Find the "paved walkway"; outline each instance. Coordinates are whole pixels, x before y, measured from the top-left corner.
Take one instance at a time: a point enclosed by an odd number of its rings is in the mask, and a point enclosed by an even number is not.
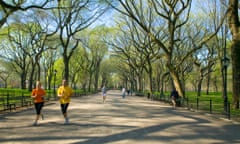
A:
[[[109,91],[108,94],[107,102],[103,104],[101,95],[91,95],[78,98],[73,98],[69,108],[70,125],[63,125],[64,121],[60,112],[60,108],[57,102],[44,107],[43,112],[45,116],[45,120],[40,120],[38,126],[31,126],[35,117],[35,112],[33,108],[18,112],[0,115],[0,143],[3,144],[9,143],[24,144],[58,144],[63,144],[67,143],[76,144],[163,144],[167,143],[176,144],[190,144],[194,143],[199,144],[215,143],[220,144],[228,144],[240,143],[240,125],[227,120],[218,119],[208,115],[203,115],[196,112],[192,112],[182,109],[173,110],[169,105],[159,102],[147,100],[146,98],[131,96],[127,96],[126,99],[122,99],[120,95],[120,91]]]

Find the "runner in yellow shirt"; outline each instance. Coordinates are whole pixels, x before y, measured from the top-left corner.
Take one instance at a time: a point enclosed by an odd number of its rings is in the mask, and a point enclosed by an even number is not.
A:
[[[58,89],[58,97],[60,98],[59,101],[60,101],[61,109],[63,115],[65,119],[65,120],[64,124],[68,124],[69,123],[69,119],[67,114],[67,110],[70,102],[71,100],[71,98],[70,98],[72,95],[73,91],[68,85],[67,80],[63,80],[62,83],[62,87],[61,85]]]

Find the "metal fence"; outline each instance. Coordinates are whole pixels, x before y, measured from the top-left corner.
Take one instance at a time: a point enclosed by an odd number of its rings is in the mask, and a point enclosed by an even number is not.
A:
[[[186,107],[187,109],[212,114],[219,116],[225,117],[229,119],[234,119],[238,121],[240,121],[240,110],[235,110],[231,108],[231,104],[228,100],[226,111],[224,108],[224,103],[223,99],[222,102],[216,101],[210,98],[204,98],[198,97],[191,99],[190,99],[187,97],[183,98],[179,98],[178,101],[180,107]],[[163,94],[153,94],[151,98],[155,100],[156,100],[171,104],[171,100],[170,96],[167,96]]]
[[[0,93],[0,112],[9,111],[17,110],[19,108],[28,107],[32,107],[32,106],[34,103],[32,98],[31,97],[31,92],[25,92],[10,90],[1,90]],[[46,103],[52,101],[58,100],[57,96],[53,93],[55,92],[49,91],[51,92],[47,92],[46,97],[45,95],[44,99]],[[76,97],[83,96],[87,94],[88,93],[82,92],[74,92],[73,96]]]

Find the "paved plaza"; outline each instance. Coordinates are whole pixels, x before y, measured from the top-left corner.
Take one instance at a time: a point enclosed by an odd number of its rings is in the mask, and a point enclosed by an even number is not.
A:
[[[58,102],[52,102],[43,108],[44,120],[40,120],[38,126],[31,126],[35,118],[35,112],[33,108],[30,108],[15,112],[0,115],[0,143],[3,144],[169,144],[194,144],[192,143],[201,144],[234,144],[240,143],[240,125],[231,121],[214,117],[210,115],[201,114],[197,112],[192,112],[183,108],[179,108],[175,110],[168,104],[156,101],[152,101],[145,98],[133,96],[127,96],[124,100],[120,95],[120,91],[108,91],[107,103],[102,103],[102,98],[100,93],[98,94],[80,97],[74,97],[69,107],[69,114],[70,122],[68,125],[64,125],[64,120],[61,114]]]

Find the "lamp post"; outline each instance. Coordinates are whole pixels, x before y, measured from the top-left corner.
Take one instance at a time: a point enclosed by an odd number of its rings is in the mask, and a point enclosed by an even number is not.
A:
[[[223,89],[224,103],[224,111],[227,115],[228,111],[228,103],[227,88],[227,68],[230,62],[230,59],[226,57],[226,52],[224,52],[224,56],[222,60],[223,72],[223,87],[224,85]]]
[[[142,89],[144,94],[145,86],[145,79],[143,77],[143,82],[142,86],[143,88]]]
[[[55,89],[56,89],[55,85],[56,81],[56,77],[57,71],[55,68],[54,72],[54,100],[56,100],[56,90]]]

